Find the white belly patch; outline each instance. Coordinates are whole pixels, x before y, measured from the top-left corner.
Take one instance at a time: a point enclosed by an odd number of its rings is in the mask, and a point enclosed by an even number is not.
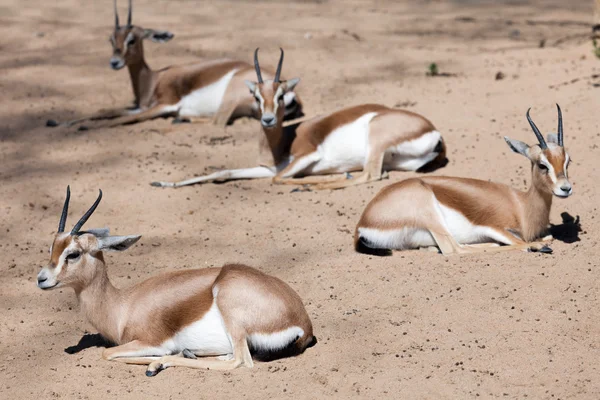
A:
[[[235,69],[229,72],[217,81],[205,87],[195,90],[182,98],[177,105],[179,109],[179,115],[184,116],[201,117],[214,115],[219,109],[226,91],[233,76],[238,71]]]
[[[172,338],[164,342],[160,347],[168,349],[173,355],[187,349],[198,355],[221,355],[230,354],[234,351],[228,335],[220,312],[214,300],[212,305],[208,312],[199,320],[182,329]]]
[[[317,151],[320,155],[319,160],[307,170],[311,173],[320,174],[355,171],[363,168],[369,149],[368,145],[369,125],[370,121],[378,114],[374,112],[371,112],[364,115],[350,123],[342,126],[336,129],[326,137],[324,141],[318,146]]]
[[[470,222],[465,216],[453,209],[445,206],[438,202],[446,227],[450,232],[455,240],[460,244],[470,244],[492,242],[492,241],[510,245],[512,242],[507,237],[503,236],[493,229],[486,226],[475,225]]]
[[[438,153],[434,151],[441,138],[441,134],[434,130],[418,137],[410,141],[403,142],[386,150],[384,157],[384,169],[389,170],[408,170],[413,171],[418,169],[430,162],[437,157]]]

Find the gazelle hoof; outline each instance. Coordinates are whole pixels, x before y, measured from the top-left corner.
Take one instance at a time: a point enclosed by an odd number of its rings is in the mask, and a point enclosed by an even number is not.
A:
[[[175,187],[175,185],[173,183],[167,182],[154,181],[149,184],[154,187]]]
[[[184,349],[182,352],[183,357],[189,359],[197,359],[196,355],[189,350],[188,349]]]
[[[181,117],[177,117],[172,120],[172,124],[178,124],[187,123],[191,123],[191,120],[187,118]]]
[[[153,363],[151,364],[150,364],[145,374],[147,375],[145,376],[151,377],[156,376],[160,371],[164,369],[163,365],[160,363]]]
[[[528,252],[536,252],[546,254],[552,254],[553,252],[552,248],[546,245],[545,245],[540,248],[539,248],[532,246],[527,249]]]

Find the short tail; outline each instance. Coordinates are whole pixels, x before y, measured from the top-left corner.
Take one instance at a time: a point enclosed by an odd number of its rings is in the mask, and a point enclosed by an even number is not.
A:
[[[441,136],[436,146],[433,150],[433,152],[438,153],[436,157],[433,160],[419,168],[417,172],[423,173],[432,172],[440,168],[444,167],[448,164],[448,160],[446,156],[446,147],[442,137]]]
[[[306,348],[314,347],[317,343],[317,338],[312,335],[309,338],[303,337],[291,342],[286,346],[280,349],[275,350],[253,349],[251,347],[252,358],[258,361],[267,362],[299,355],[303,353]]]
[[[369,241],[358,233],[357,232],[357,237],[355,241],[355,250],[360,253],[377,256],[388,256],[392,255],[392,249],[379,248],[375,247],[374,244]]]

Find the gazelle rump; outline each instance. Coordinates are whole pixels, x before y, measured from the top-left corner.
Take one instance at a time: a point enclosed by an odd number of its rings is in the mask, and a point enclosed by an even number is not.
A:
[[[69,233],[64,232],[71,190],[67,187],[67,194],[58,230],[51,248],[51,258],[49,264],[41,270],[37,277],[38,287],[45,289],[72,287],[88,320],[104,337],[118,345],[103,351],[103,358],[134,364],[150,364],[146,373],[149,377],[170,366],[184,366],[193,368],[230,369],[240,366],[253,367],[252,356],[260,360],[267,360],[299,354],[316,343],[310,319],[299,296],[285,282],[244,265],[232,264],[217,268],[182,270],[157,275],[127,289],[116,289],[109,279],[103,255],[103,251],[124,251],[139,240],[141,236],[109,236],[109,229],[79,230],[99,204],[102,194]],[[218,359],[196,358],[216,355]]]
[[[437,246],[443,254],[485,251],[502,251],[516,248],[549,251],[539,243],[529,243],[547,234],[553,195],[563,199],[573,194],[567,171],[570,159],[564,147],[562,115],[558,104],[558,133],[549,135],[546,141],[527,112],[527,119],[538,140],[538,144],[530,146],[522,142],[504,137],[512,151],[527,157],[531,163],[532,184],[527,192],[521,192],[503,184],[467,178],[447,177],[428,177],[408,179],[388,186],[375,196],[365,209],[355,230],[354,242],[357,251],[381,255],[389,254],[392,248],[398,250],[433,246]]]
[[[345,108],[327,115],[284,127],[283,122],[285,114],[284,99],[299,82],[298,78],[283,81],[279,79],[284,53],[282,49],[276,75],[273,80],[263,80],[256,52],[254,56],[257,82],[245,82],[255,98],[264,135],[260,144],[261,166],[250,168],[223,171],[178,182],[153,182],[152,186],[169,187],[179,187],[202,182],[273,177],[273,182],[279,184],[316,184],[318,189],[335,189],[381,179],[385,170],[418,170],[426,166],[439,165],[445,161],[445,146],[441,135],[429,120],[417,114],[408,111],[392,109],[382,105],[366,104]],[[361,171],[356,177],[348,180],[346,175],[322,176],[329,174],[353,172]]]
[[[127,24],[120,26],[115,0],[115,27],[110,39],[113,50],[110,65],[115,71],[127,66],[130,76],[135,99],[133,107],[103,110],[94,115],[66,123],[70,125],[90,120],[112,119],[107,126],[114,126],[139,122],[150,119],[170,116],[184,118],[191,117],[212,118],[214,123],[224,126],[232,123],[236,118],[247,117],[258,118],[258,111],[252,96],[248,95],[244,81],[253,77],[253,68],[248,62],[223,59],[188,65],[173,66],[158,70],[152,70],[145,61],[143,43],[146,38],[158,43],[164,43],[172,39],[174,35],[169,32],[143,28],[132,24],[132,6],[130,0]],[[292,119],[303,116],[301,100],[292,92],[285,97],[285,119]]]

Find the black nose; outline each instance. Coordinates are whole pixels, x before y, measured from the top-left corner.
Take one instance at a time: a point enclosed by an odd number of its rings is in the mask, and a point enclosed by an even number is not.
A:
[[[274,120],[275,118],[272,116],[264,116],[263,115],[262,120],[265,124],[271,124]]]
[[[567,192],[571,190],[571,187],[569,186],[561,186],[561,190],[564,190],[562,191]]]
[[[37,280],[39,285],[39,283],[41,283],[45,282],[47,279],[46,277],[42,278],[39,278],[39,276]]]
[[[111,60],[110,63],[112,67],[117,67],[119,63],[119,61],[117,60]]]

